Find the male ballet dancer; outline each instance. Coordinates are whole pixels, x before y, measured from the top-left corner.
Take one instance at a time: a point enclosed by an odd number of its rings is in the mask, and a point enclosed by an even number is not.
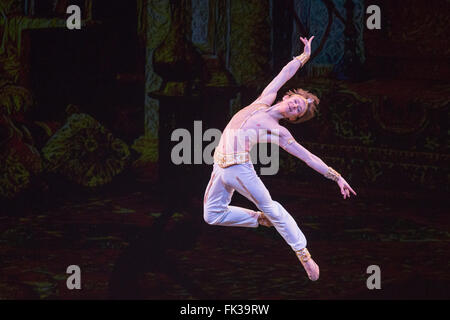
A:
[[[204,219],[208,224],[215,225],[249,227],[268,226],[274,226],[288,244],[293,249],[311,280],[316,281],[319,277],[319,268],[312,258],[306,247],[307,241],[294,219],[280,204],[272,199],[268,191],[256,173],[250,159],[249,151],[257,142],[269,142],[276,143],[289,153],[303,161],[310,167],[338,184],[344,199],[350,196],[350,192],[356,195],[354,191],[339,173],[329,167],[319,158],[297,143],[289,131],[279,124],[279,120],[284,119],[293,123],[301,123],[314,117],[319,100],[316,96],[306,91],[299,89],[287,92],[281,101],[273,105],[277,95],[277,91],[310,59],[312,36],[309,40],[300,37],[305,46],[304,51],[300,56],[294,57],[269,84],[255,101],[235,114],[226,127],[214,154],[214,168],[204,196]],[[260,211],[256,212],[252,210],[229,205],[234,189],[246,197],[256,205]]]

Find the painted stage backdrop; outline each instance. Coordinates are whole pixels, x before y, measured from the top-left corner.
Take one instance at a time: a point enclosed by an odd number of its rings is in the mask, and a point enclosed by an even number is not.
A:
[[[448,220],[442,212],[448,205],[450,153],[449,148],[450,47],[447,32],[449,2],[444,0],[413,1],[313,0],[216,0],[49,1],[2,0],[0,4],[0,224],[0,263],[0,299],[38,297],[74,297],[64,291],[65,284],[53,284],[66,276],[49,269],[56,251],[71,237],[78,240],[77,231],[87,237],[71,243],[91,257],[98,248],[105,249],[109,254],[102,263],[109,267],[96,275],[100,284],[84,297],[116,296],[120,291],[136,294],[139,281],[153,284],[140,293],[142,297],[158,297],[161,287],[174,289],[178,280],[185,288],[160,294],[168,298],[208,296],[208,291],[223,297],[244,297],[239,293],[226,295],[213,288],[200,288],[197,282],[176,278],[183,268],[171,267],[174,257],[170,255],[172,242],[166,241],[163,230],[188,238],[175,241],[193,254],[189,259],[215,264],[198,253],[205,248],[196,243],[202,219],[201,199],[212,168],[205,164],[175,166],[170,159],[172,147],[171,132],[180,127],[194,134],[194,121],[202,121],[202,132],[214,128],[222,131],[233,114],[256,99],[264,88],[286,63],[304,50],[299,38],[314,36],[311,60],[280,90],[278,100],[290,88],[305,88],[321,99],[317,117],[303,124],[287,126],[300,143],[342,174],[362,194],[361,210],[375,210],[388,202],[396,204],[419,203],[418,207],[404,209],[404,220],[394,222],[437,242],[423,244],[428,251],[444,252],[442,244],[448,241],[448,229],[440,230],[438,226],[448,226]],[[320,197],[328,199],[338,192],[330,182],[282,150],[278,175],[261,178],[277,195],[290,188],[303,197],[300,201],[292,194],[291,207],[308,204],[313,208]],[[24,271],[17,268],[20,259],[13,254],[20,248],[26,255],[38,245],[48,246],[48,258],[31,259],[30,267]],[[81,7],[81,30],[68,30],[66,8],[70,3]],[[381,10],[381,30],[368,30],[366,9],[369,4],[377,4]],[[357,234],[383,237],[387,242],[393,229],[386,233],[365,230],[363,221],[358,220]],[[274,298],[308,297],[306,293],[285,290]],[[437,209],[428,215],[434,224],[424,229],[417,227],[431,207]],[[146,243],[161,244],[162,251],[143,246],[134,237],[135,233]],[[326,229],[326,219],[310,218],[310,231],[320,224]],[[342,233],[331,240],[352,241],[354,233]],[[140,252],[152,252],[154,259],[145,263],[139,260]],[[354,286],[344,292],[336,286],[330,291],[347,298]],[[168,268],[171,281],[158,276],[162,265]],[[104,222],[111,218],[116,213],[113,230]],[[136,277],[121,279],[123,268]],[[343,228],[355,222],[344,218],[340,222]],[[261,234],[268,249],[272,237]],[[65,220],[59,213],[65,210],[73,214]],[[148,231],[155,219],[158,232]],[[328,211],[330,206],[323,204],[317,211]],[[271,298],[271,290],[267,289],[262,296]],[[255,289],[248,297],[260,297]],[[313,290],[316,298],[326,293]],[[146,280],[138,278],[148,269]],[[374,218],[374,225],[387,226]],[[132,267],[127,261],[137,261]]]

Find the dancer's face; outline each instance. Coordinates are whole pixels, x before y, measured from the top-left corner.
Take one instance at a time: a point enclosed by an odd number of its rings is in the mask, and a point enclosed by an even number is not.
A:
[[[285,118],[290,121],[295,121],[297,118],[302,116],[307,110],[307,100],[303,97],[299,95],[293,95],[291,96],[283,99],[282,104],[281,110],[280,111],[284,117]]]

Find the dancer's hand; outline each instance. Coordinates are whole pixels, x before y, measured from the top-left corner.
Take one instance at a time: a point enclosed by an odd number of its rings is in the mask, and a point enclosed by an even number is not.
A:
[[[306,38],[300,37],[300,39],[304,44],[305,45],[304,50],[304,54],[308,55],[309,57],[311,54],[311,45],[312,41],[314,38],[314,36],[312,36],[308,41]]]
[[[351,191],[354,195],[358,195],[356,193],[345,180],[344,178],[340,177],[337,183],[339,186],[344,199],[348,198],[350,197],[350,193]]]

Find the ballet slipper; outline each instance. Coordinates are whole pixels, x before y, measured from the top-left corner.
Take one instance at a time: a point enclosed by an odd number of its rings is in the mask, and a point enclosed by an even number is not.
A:
[[[295,251],[298,258],[302,264],[307,274],[309,279],[313,281],[317,281],[319,279],[320,271],[318,266],[312,258],[307,248],[303,248],[303,249],[296,251]]]

